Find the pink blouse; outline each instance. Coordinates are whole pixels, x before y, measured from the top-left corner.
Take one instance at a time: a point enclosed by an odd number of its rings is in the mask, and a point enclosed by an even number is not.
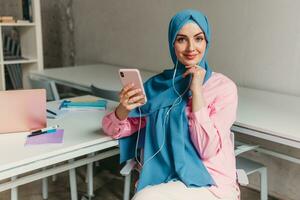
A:
[[[231,139],[231,133],[230,129],[236,118],[237,102],[237,87],[231,80],[222,74],[218,73],[213,73],[211,77],[203,86],[203,95],[207,106],[202,108],[196,112],[192,112],[192,98],[190,99],[186,108],[186,112],[189,122],[190,136],[192,141],[209,173],[210,173],[216,184],[216,185],[209,188],[217,197],[224,198],[228,198],[232,197],[233,192],[239,191],[236,181],[236,167],[233,143]],[[116,139],[129,136],[138,130],[139,126],[139,118],[128,118],[122,121],[117,118],[114,112],[112,112],[105,115],[102,122],[102,128],[106,134]],[[143,128],[146,123],[146,118],[142,118],[142,122],[141,127]]]

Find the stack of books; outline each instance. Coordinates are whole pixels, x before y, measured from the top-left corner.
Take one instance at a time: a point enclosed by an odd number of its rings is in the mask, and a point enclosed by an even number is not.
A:
[[[14,28],[9,27],[8,29],[6,26],[2,33],[3,35],[3,50],[4,60],[6,61],[13,60],[17,60],[24,59],[21,55],[21,48],[18,30]],[[7,81],[7,89],[22,89],[23,87],[23,75],[22,68],[20,64],[8,64],[6,65],[5,66],[5,73],[8,78]]]
[[[12,17],[14,16],[0,16],[0,22],[3,23],[15,23],[16,22],[14,18]]]

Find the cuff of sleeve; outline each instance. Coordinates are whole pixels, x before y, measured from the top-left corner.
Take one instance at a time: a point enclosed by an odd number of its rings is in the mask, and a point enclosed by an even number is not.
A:
[[[205,123],[210,121],[209,112],[207,108],[208,107],[204,107],[202,108],[198,111],[194,112],[191,112],[191,117],[195,119],[197,122],[201,123]]]
[[[111,119],[113,123],[118,124],[124,124],[127,120],[127,118],[123,120],[118,119],[114,110],[111,115]]]

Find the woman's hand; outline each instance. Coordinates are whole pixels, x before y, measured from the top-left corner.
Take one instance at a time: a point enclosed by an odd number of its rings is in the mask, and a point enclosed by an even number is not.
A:
[[[190,74],[192,75],[192,81],[190,87],[190,89],[193,94],[197,93],[202,92],[202,86],[206,72],[203,68],[196,65],[192,65],[190,66],[186,66],[187,69],[185,73],[182,75],[184,78]]]
[[[196,65],[192,65],[194,66],[186,66],[187,70],[183,75],[184,78],[190,74],[192,75],[192,79],[190,87],[190,89],[192,93],[192,111],[195,112],[199,111],[204,105],[205,107],[205,102],[202,91],[202,87],[204,79],[206,72],[204,69]]]
[[[145,101],[145,97],[140,89],[135,88],[133,83],[126,85],[121,91],[119,96],[120,98],[120,103],[116,109],[115,113],[118,119],[122,120],[126,119],[130,111],[139,106],[143,105]]]

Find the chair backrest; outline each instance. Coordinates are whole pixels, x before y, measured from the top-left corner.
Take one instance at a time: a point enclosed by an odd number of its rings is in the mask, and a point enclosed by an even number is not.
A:
[[[46,89],[47,101],[51,101],[58,100],[60,99],[55,82],[53,81],[46,80],[42,79],[36,79],[31,77],[29,78],[31,86],[34,89]]]
[[[111,100],[115,101],[119,101],[119,96],[118,92],[110,90],[101,89],[93,85],[90,86],[90,87],[93,95],[96,96]]]
[[[232,132],[230,132],[230,139],[233,145],[233,149],[235,150],[235,142],[234,133]]]

